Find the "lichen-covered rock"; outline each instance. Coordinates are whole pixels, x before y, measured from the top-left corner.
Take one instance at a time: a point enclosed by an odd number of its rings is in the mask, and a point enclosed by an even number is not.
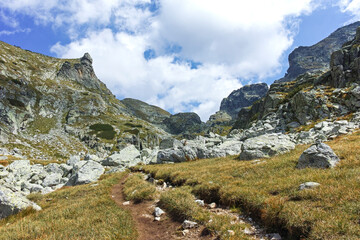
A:
[[[296,167],[300,169],[308,167],[315,168],[331,168],[335,166],[340,160],[330,147],[324,143],[315,143],[310,147],[303,152],[298,161],[298,163]]]
[[[5,218],[9,216],[17,213],[22,210],[27,208],[30,207],[34,208],[36,210],[41,210],[41,207],[27,199],[24,195],[18,192],[12,190],[3,186],[0,186],[0,219]]]
[[[102,162],[102,165],[107,166],[118,166],[129,167],[137,165],[140,161],[140,152],[136,148],[134,145],[129,145],[123,149],[118,153],[110,156]]]
[[[260,158],[268,158],[275,155],[287,152],[295,148],[295,144],[290,140],[289,136],[282,134],[266,134],[257,137],[246,139],[242,146],[242,151],[239,157],[241,161],[242,160],[250,160]]]
[[[102,174],[103,174],[105,170],[103,166],[99,163],[95,161],[89,160],[77,171],[77,172],[69,181],[67,185],[78,185],[85,184],[97,181]]]

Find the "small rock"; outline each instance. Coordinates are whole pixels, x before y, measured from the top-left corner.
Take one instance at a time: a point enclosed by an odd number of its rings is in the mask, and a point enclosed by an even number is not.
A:
[[[215,202],[211,203],[207,206],[211,209],[217,208],[215,207],[217,206]]]
[[[304,183],[299,186],[299,190],[310,189],[316,188],[316,187],[320,186],[320,184],[316,182],[308,182]]]
[[[227,230],[227,231],[229,235],[230,236],[234,236],[235,234],[236,233],[232,230]]]
[[[156,221],[160,221],[162,219],[159,217],[155,217],[154,220]]]
[[[245,228],[243,232],[247,235],[252,235],[255,233],[248,228]]]
[[[281,240],[282,239],[280,235],[281,234],[275,233],[271,234],[268,234],[268,238],[271,240]]]
[[[125,201],[127,202],[123,202],[123,204],[124,206],[129,205],[130,205],[130,201]]]
[[[198,200],[195,200],[195,201],[198,205],[202,206],[206,205],[205,204],[203,200],[196,199]]]
[[[159,217],[163,214],[165,213],[161,208],[157,207],[156,207],[154,211],[154,215],[155,217]]]
[[[183,236],[187,236],[185,235],[189,234],[190,231],[187,229],[186,229],[182,231]]]
[[[197,223],[192,221],[186,220],[185,220],[182,225],[183,229],[191,229],[197,227],[198,225]]]

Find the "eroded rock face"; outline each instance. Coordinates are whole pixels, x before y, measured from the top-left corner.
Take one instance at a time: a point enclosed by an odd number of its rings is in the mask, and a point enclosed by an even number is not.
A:
[[[338,157],[329,146],[324,143],[316,143],[303,152],[303,153],[300,157],[298,163],[296,167],[300,169],[308,167],[315,168],[333,168],[340,160]]]
[[[289,56],[289,67],[286,74],[284,78],[277,80],[282,82],[291,81],[295,79],[300,75],[309,72],[327,71],[329,68],[330,57],[333,52],[341,48],[344,43],[353,39],[355,35],[357,27],[360,27],[360,22],[356,22],[354,23],[338,29],[329,36],[318,43],[312,46],[306,47],[301,46],[295,49]]]
[[[241,161],[242,160],[250,160],[260,158],[268,158],[275,155],[287,152],[295,148],[295,144],[290,140],[289,136],[282,134],[266,134],[256,137],[247,139],[242,146],[242,151],[239,157]]]
[[[232,92],[228,97],[223,99],[221,103],[220,110],[225,112],[229,114],[233,119],[236,119],[239,112],[242,108],[250,106],[256,101],[264,97],[268,91],[268,85],[265,83],[258,83],[260,84],[255,84],[247,85],[239,89]]]
[[[178,134],[188,132],[192,133],[199,132],[202,130],[203,124],[199,116],[195,113],[180,113],[173,115],[163,121],[163,125],[164,123],[168,129],[170,133],[174,134]]]

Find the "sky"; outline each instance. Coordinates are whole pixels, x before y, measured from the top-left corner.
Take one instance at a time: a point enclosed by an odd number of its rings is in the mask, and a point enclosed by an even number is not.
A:
[[[238,88],[247,84],[262,82],[269,84],[284,76],[288,67],[287,57],[295,47],[313,45],[327,36],[338,28],[360,19],[360,0],[177,0],[0,0],[0,40],[25,49],[59,58],[81,58],[86,51],[92,56],[94,69],[97,75],[119,99],[128,98],[135,98],[160,107],[172,113],[185,112],[195,112],[206,122],[210,115],[218,111],[222,99]]]

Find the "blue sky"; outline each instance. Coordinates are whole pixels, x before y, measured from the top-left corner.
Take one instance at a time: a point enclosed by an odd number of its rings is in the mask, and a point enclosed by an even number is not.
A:
[[[234,90],[249,83],[264,82],[269,84],[285,75],[288,66],[287,56],[295,47],[311,45],[326,37],[338,28],[359,19],[360,0],[255,0],[251,1],[239,0],[96,0],[46,0],[0,0],[0,40],[33,51],[56,57],[79,58],[86,52],[90,53],[94,60],[94,67],[97,75],[119,99],[127,97],[136,98],[161,107],[173,113],[191,111],[198,113],[205,122],[210,115],[218,110],[221,100]]]

